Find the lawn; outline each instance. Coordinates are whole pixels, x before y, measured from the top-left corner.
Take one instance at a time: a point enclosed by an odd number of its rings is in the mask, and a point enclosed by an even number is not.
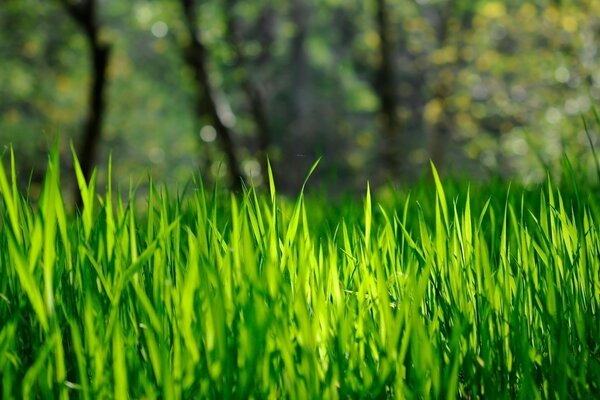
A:
[[[563,177],[532,188],[498,182],[481,183],[439,178],[433,167],[433,177],[404,190],[385,188],[371,191],[367,185],[362,199],[333,202],[322,196],[299,194],[294,200],[277,195],[272,179],[264,193],[250,188],[238,196],[204,187],[195,179],[184,196],[151,185],[146,208],[124,198],[109,183],[98,196],[93,178],[89,185],[77,171],[83,200],[82,212],[73,213],[66,208],[61,189],[57,154],[51,155],[41,197],[35,203],[15,185],[14,158],[0,167],[0,382],[3,398],[352,398],[592,398],[600,394],[600,194],[566,164]]]

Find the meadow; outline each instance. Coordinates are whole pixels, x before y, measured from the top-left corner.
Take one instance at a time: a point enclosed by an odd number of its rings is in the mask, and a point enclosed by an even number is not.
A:
[[[94,179],[86,183],[77,162],[75,166],[83,201],[81,212],[69,211],[61,192],[58,156],[50,155],[41,197],[35,202],[16,185],[14,157],[6,154],[0,168],[0,366],[2,398],[161,398],[165,399],[202,398],[592,398],[600,394],[600,190],[582,180],[567,161],[562,179],[531,187],[494,181],[482,183],[440,178],[432,166],[432,176],[408,189],[366,190],[361,200],[328,201],[324,196],[299,194],[294,200],[277,195],[271,175],[265,192],[250,188],[235,196],[193,180],[184,196],[151,184],[146,207],[140,209],[133,200],[133,190],[123,195],[109,183],[98,196]]]

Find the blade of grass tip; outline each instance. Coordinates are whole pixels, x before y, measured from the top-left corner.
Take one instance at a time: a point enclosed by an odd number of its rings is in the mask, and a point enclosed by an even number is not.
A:
[[[409,192],[406,198],[404,205],[402,217],[402,222],[405,226],[406,225],[408,214],[409,207],[411,196],[411,192]]]
[[[15,195],[9,185],[6,173],[2,162],[0,162],[0,191],[4,200],[4,205],[7,211],[14,237],[19,245],[22,244],[22,235],[19,222],[19,210],[17,202],[15,200]],[[11,149],[11,155],[12,153],[12,147]]]
[[[491,198],[488,198],[484,205],[480,214],[477,227],[477,231],[480,232],[483,224],[483,220],[489,208],[491,200]]]
[[[196,201],[196,208],[200,213],[201,215],[206,217],[208,215],[207,206],[207,194],[204,182],[201,175],[193,178],[197,182],[197,186],[195,199]]]
[[[138,258],[138,254],[136,234],[136,229],[134,204],[132,199],[129,211],[129,235],[130,253],[132,264],[136,262]],[[130,194],[131,196],[131,191]]]
[[[407,195],[403,206],[402,217],[402,224],[400,222],[395,212],[394,221],[394,231],[395,235],[399,234],[397,230],[403,223],[405,227],[408,215],[408,208],[410,203],[411,195],[410,190]],[[405,247],[405,238],[403,234],[400,245],[401,258],[404,259]]]
[[[319,157],[313,164],[308,173],[303,183],[301,190],[300,196],[302,196],[304,192],[305,187],[309,179],[312,175],[316,169],[322,158],[323,157]]]
[[[584,129],[590,145],[595,163],[597,176],[599,181],[600,181],[600,164],[591,135],[586,119],[582,116],[582,120],[584,125]],[[600,126],[600,117],[597,111],[594,107],[594,114],[599,126]]]
[[[448,211],[446,199],[443,187],[437,170],[433,162],[431,160],[430,163],[434,180],[435,181],[436,191],[438,195],[439,201],[441,208],[442,214],[447,232],[449,232],[449,226]]]
[[[93,196],[93,192],[91,189],[95,180],[95,170],[93,174],[89,186],[87,183],[79,162],[73,143],[71,143],[71,150],[75,172],[78,185],[80,192],[83,205],[82,215],[85,237],[87,240],[91,232],[93,220],[92,222],[93,211],[92,208]]]
[[[40,255],[42,250],[43,244],[43,225],[42,218],[38,216],[35,221],[33,228],[28,234],[30,247],[27,252],[28,269],[29,273],[33,273],[37,264]]]
[[[13,148],[11,146],[10,152],[10,156],[11,176],[12,190],[13,204],[15,204],[15,206],[18,206],[19,198],[19,194],[17,186],[17,181],[16,166],[14,152]]]
[[[268,177],[269,183],[269,187],[271,198],[272,204],[276,203],[275,202],[276,195],[276,191],[272,169],[272,167],[269,158],[267,157]]]
[[[389,246],[393,242],[395,238],[394,229],[394,225],[397,223],[391,219],[385,209],[381,204],[378,204],[378,209],[384,219],[383,230],[387,237],[385,240],[385,244]]]
[[[294,242],[294,239],[296,236],[297,229],[299,225],[301,215],[302,203],[302,192],[301,192],[294,206],[292,214],[289,220],[284,242],[286,249],[291,248]],[[281,264],[284,265],[285,253]]]
[[[264,220],[261,212],[261,208],[258,196],[257,197],[257,192],[254,188],[252,191],[253,207],[247,207],[247,216],[252,224],[253,231],[256,233],[260,233],[261,237],[264,236],[265,229]],[[260,236],[256,236],[257,238]]]
[[[237,201],[236,197],[232,194],[230,196],[231,224],[231,230],[230,243],[233,250],[233,261],[234,267],[238,268],[240,264],[240,248],[241,232],[240,213],[238,208]],[[243,203],[242,208],[246,207]]]
[[[365,246],[368,251],[370,244],[371,229],[372,213],[371,197],[370,186],[367,181],[367,186],[365,203],[364,207],[365,221]]]
[[[34,175],[35,171],[32,169],[29,174],[28,180],[27,181],[27,185],[24,192],[26,194],[25,196],[25,200],[30,201],[31,199],[31,193],[33,192],[32,188]]]
[[[71,268],[71,257],[70,246],[71,244],[68,236],[67,225],[67,220],[64,200],[61,193],[60,184],[60,163],[58,150],[56,150],[53,172],[54,173],[53,184],[55,185],[53,206],[54,205],[56,221],[59,233],[62,240],[62,245],[66,251],[68,267]]]
[[[303,206],[303,196],[305,187],[310,177],[316,168],[321,158],[319,158],[313,165],[309,171],[305,179],[303,184],[299,195],[297,199],[290,219],[288,224],[288,228],[285,236],[285,240],[284,244],[286,249],[282,255],[280,262],[280,266],[284,266],[287,260],[287,256],[294,242],[299,224],[302,210]]]
[[[501,269],[509,269],[508,260],[508,246],[507,231],[508,227],[507,220],[509,216],[510,200],[510,183],[509,185],[505,203],[504,207],[504,211],[502,227],[500,237],[500,245],[499,250],[500,260],[501,264],[500,265]]]
[[[410,234],[406,228],[404,223],[400,222],[399,223],[399,224],[403,234],[403,240],[405,239],[408,246],[414,250],[424,263],[428,261],[422,251],[416,243],[412,238]]]
[[[112,197],[112,152],[111,152],[108,159],[107,184],[107,191],[105,197],[105,206],[106,228],[107,253],[108,257],[108,261],[111,261],[115,242],[115,224],[113,212]],[[150,192],[150,197],[153,194]],[[150,206],[149,207],[149,214],[150,212]]]
[[[76,177],[77,183],[79,188],[81,192],[82,199],[87,199],[87,187],[84,175],[83,174],[73,143],[71,142],[70,146]]]
[[[472,242],[472,220],[471,211],[470,188],[470,183],[467,187],[467,193],[465,203],[465,208],[463,216],[463,231],[468,245],[470,246]]]
[[[269,185],[271,200],[271,214],[269,218],[269,222],[270,232],[268,242],[268,254],[270,259],[275,260],[277,257],[277,215],[276,194],[276,190],[274,178],[271,165],[269,159],[267,158],[268,173]]]
[[[151,242],[154,239],[155,233],[155,198],[157,196],[155,186],[152,178],[150,175],[148,182],[149,182],[148,197],[147,219],[146,240],[147,243]]]

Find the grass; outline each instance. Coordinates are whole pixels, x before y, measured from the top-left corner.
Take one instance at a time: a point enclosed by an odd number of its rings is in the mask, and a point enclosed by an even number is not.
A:
[[[479,184],[440,179],[433,168],[434,182],[423,182],[408,192],[385,190],[373,194],[368,186],[362,204],[350,201],[337,206],[322,198],[299,196],[294,201],[278,197],[271,178],[267,195],[250,189],[238,197],[206,189],[197,181],[190,196],[170,196],[164,188],[151,187],[147,210],[139,211],[114,193],[109,179],[105,195],[97,196],[93,179],[87,184],[75,164],[84,207],[74,216],[64,207],[57,154],[51,155],[41,197],[35,205],[16,186],[14,157],[8,169],[0,165],[0,361],[2,398],[13,398],[317,398],[591,398],[600,393],[600,214],[598,191],[579,183],[572,173],[560,186],[549,180],[544,186],[528,189],[497,183]]]

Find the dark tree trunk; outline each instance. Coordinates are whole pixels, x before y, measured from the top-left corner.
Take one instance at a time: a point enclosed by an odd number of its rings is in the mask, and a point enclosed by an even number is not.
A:
[[[451,138],[451,131],[447,103],[450,92],[449,83],[440,80],[442,76],[447,76],[438,71],[438,80],[433,83],[432,91],[436,102],[440,104],[441,108],[440,115],[433,125],[428,147],[430,159],[434,164],[440,173],[444,170],[445,164],[446,149]],[[453,1],[449,1],[443,9],[437,11],[438,23],[435,30],[438,48],[444,48],[448,43],[449,37],[449,27],[455,5]]]
[[[375,88],[380,101],[380,119],[383,136],[380,144],[379,153],[385,172],[386,178],[396,177],[404,173],[403,161],[405,157],[406,149],[402,148],[401,127],[400,120],[397,113],[398,101],[396,94],[396,82],[394,70],[394,55],[392,34],[386,0],[376,0],[376,16],[377,28],[380,39],[380,61],[376,73]]]
[[[308,59],[305,46],[306,39],[308,35],[307,26],[310,10],[306,0],[292,0],[291,5],[290,16],[295,26],[295,33],[291,40],[291,64],[292,72],[293,110],[294,126],[298,127],[302,126],[309,113],[309,105],[307,89],[308,67]]]
[[[243,75],[242,85],[249,104],[251,113],[256,127],[258,144],[259,158],[263,170],[263,174],[267,174],[267,165],[268,155],[271,139],[271,132],[270,125],[263,93],[258,83],[257,83],[249,69],[249,62],[243,49],[239,29],[239,25],[234,10],[238,0],[226,0],[226,4],[229,10],[226,12],[227,24],[227,35],[235,54],[236,62]]]
[[[289,57],[286,74],[289,78],[289,88],[286,101],[287,135],[282,139],[283,161],[279,166],[281,172],[278,186],[282,191],[293,192],[298,190],[305,177],[305,171],[311,166],[307,165],[316,159],[317,153],[316,136],[320,128],[311,108],[313,91],[310,63],[306,47],[306,41],[310,34],[310,19],[312,11],[310,0],[288,0],[289,6],[288,17],[294,28],[294,33],[289,42]],[[314,114],[319,114],[316,109]]]
[[[226,157],[228,169],[231,179],[231,185],[232,189],[238,191],[242,189],[243,176],[240,167],[233,138],[233,131],[224,120],[219,112],[218,101],[213,87],[210,81],[208,70],[208,53],[199,31],[196,26],[196,16],[194,0],[181,0],[184,16],[184,21],[190,37],[190,43],[186,53],[186,60],[193,69],[195,78],[198,85],[198,93],[199,103],[197,112],[199,116],[207,116],[216,130],[219,142]]]
[[[79,150],[81,167],[86,179],[89,179],[94,168],[98,145],[102,135],[102,124],[105,112],[105,91],[107,79],[107,70],[109,59],[110,50],[108,46],[96,42],[92,45],[93,61],[93,75],[92,82],[88,96],[89,106],[84,139]]]
[[[105,97],[107,82],[107,71],[110,55],[110,47],[99,39],[99,24],[97,16],[97,0],[85,0],[77,3],[66,0],[60,0],[64,7],[74,21],[84,33],[89,47],[91,67],[91,82],[88,95],[88,108],[84,131],[84,136],[78,148],[79,161],[85,178],[89,180],[95,165],[97,150],[102,134],[102,126],[105,113]],[[81,206],[81,195],[78,189],[75,189],[75,197],[77,205]]]

